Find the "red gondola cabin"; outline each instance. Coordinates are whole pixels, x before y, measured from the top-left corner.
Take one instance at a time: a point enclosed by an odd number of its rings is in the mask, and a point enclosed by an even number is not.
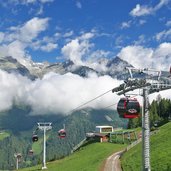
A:
[[[62,129],[58,131],[58,136],[61,138],[65,138],[66,137],[66,133],[65,129]]]
[[[118,113],[121,118],[136,118],[140,116],[140,105],[136,98],[121,98],[118,103],[117,108]]]

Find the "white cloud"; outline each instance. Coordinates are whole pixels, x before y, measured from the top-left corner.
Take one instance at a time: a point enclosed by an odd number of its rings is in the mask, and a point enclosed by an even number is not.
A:
[[[110,54],[110,52],[109,51],[97,50],[93,52],[92,52],[89,57],[85,62],[84,60],[84,65],[94,69],[97,71],[102,72],[107,71],[108,68],[106,66],[107,62],[107,58]]]
[[[55,0],[39,0],[40,2],[45,3],[53,2]]]
[[[5,34],[2,32],[0,32],[0,43],[3,42]]]
[[[14,5],[22,5],[20,4],[25,5],[37,3],[47,3],[55,1],[53,0],[7,0],[6,2],[10,3]]]
[[[83,78],[79,76],[75,75],[68,73],[70,74],[62,75],[64,76],[53,74],[46,75],[41,82],[41,83],[35,85],[34,90],[31,91],[31,98],[29,98],[29,102],[32,106],[34,110],[37,114],[41,112],[39,111],[48,112],[47,110],[51,110],[51,112],[59,112],[66,113],[74,108],[75,108],[87,101],[101,94],[106,91],[110,90],[113,86],[114,85],[118,84],[118,81],[114,80],[110,77],[107,76],[101,77]],[[101,108],[102,108],[114,102],[113,98],[113,94],[112,93],[108,95],[107,95],[93,103],[88,104],[86,107]],[[36,100],[36,99],[40,99],[41,100]]]
[[[79,76],[70,73],[63,75],[56,74],[54,73],[50,73],[44,76],[41,80],[39,79],[32,82],[26,78],[18,75],[10,74],[0,70],[0,82],[1,80],[0,89],[1,92],[0,97],[1,104],[0,107],[0,111],[8,109],[12,107],[13,102],[20,104],[30,105],[33,110],[32,114],[45,114],[49,113],[56,114],[62,113],[63,114],[69,114],[68,112],[72,110],[80,105],[105,92],[112,89],[113,87],[118,86],[121,82],[111,78],[112,77],[106,76],[100,77],[94,76],[87,78],[83,78]],[[82,107],[82,108],[89,107],[100,109],[112,104],[117,103],[119,97],[111,92],[104,96]]]
[[[154,11],[156,11],[163,7],[163,6],[168,4],[170,0],[160,0],[160,2],[154,7]]]
[[[153,10],[153,9],[147,6],[142,6],[139,4],[137,4],[135,8],[130,12],[130,15],[135,16],[139,16],[137,17],[142,16],[152,14]]]
[[[131,25],[131,21],[127,21],[129,22],[122,22],[121,27],[121,29],[129,28]]]
[[[50,52],[58,47],[58,45],[54,43],[48,43],[47,45],[43,45],[39,48],[42,50],[46,52]]]
[[[36,14],[39,15],[43,14],[44,10],[43,6],[42,4]]]
[[[58,32],[54,34],[54,38],[55,37],[58,39],[62,37],[61,33]]]
[[[121,48],[123,43],[124,43],[125,37],[121,35],[115,38],[115,47],[117,48]]]
[[[30,15],[30,14],[37,15],[42,15],[44,11],[44,8],[46,4],[54,2],[54,0],[6,0],[2,2],[1,3],[2,7],[10,9],[10,11],[12,14],[16,16],[19,12],[20,14],[20,7],[21,9],[23,5],[24,6],[28,7],[28,10],[24,11]]]
[[[87,50],[88,52],[89,46],[86,42],[80,42],[78,41],[80,40],[76,39],[74,40],[73,40],[66,45],[62,48],[62,53],[64,56],[65,57],[73,61],[74,63],[78,65],[82,65],[82,61],[81,60],[82,56],[86,53]]]
[[[155,37],[157,41],[165,40],[166,39],[171,40],[171,29],[167,30],[165,30],[161,32],[157,33]]]
[[[139,24],[142,25],[144,25],[146,22],[146,20],[139,20]]]
[[[171,27],[171,20],[169,20],[168,22],[167,20],[166,26]]]
[[[54,114],[61,114],[66,115],[71,114],[71,111],[81,105],[110,90],[124,82],[112,78],[109,76],[105,76],[97,77],[96,75],[92,75],[88,78],[84,78],[74,74],[68,73],[64,75],[60,75],[55,73],[50,73],[46,74],[43,78],[32,81],[25,77],[18,75],[10,74],[4,71],[0,70],[0,99],[1,103],[0,107],[0,111],[8,110],[12,107],[14,103],[20,105],[29,105],[32,109],[31,114],[35,115]],[[85,105],[78,109],[83,109],[89,107],[96,109],[102,109],[108,107],[106,106],[117,104],[120,98],[116,93],[114,93],[110,92],[86,105]],[[168,91],[159,93],[164,97],[170,98]],[[116,105],[111,107],[112,110],[116,109]],[[155,98],[155,94],[149,97],[151,98]]]
[[[74,32],[72,31],[68,32],[63,35],[64,38],[72,36]]]
[[[35,3],[37,1],[35,0],[22,0],[22,2],[29,3]]]
[[[75,63],[73,64],[79,65],[86,66],[94,69],[98,71],[106,71],[107,69],[105,65],[106,64],[104,60],[102,61],[104,62],[99,62],[99,61],[102,57],[103,59],[108,57],[111,52],[107,51],[99,50],[93,50],[91,49],[95,46],[93,45],[95,44],[91,43],[91,39],[95,36],[95,33],[94,33],[88,32],[90,33],[84,33],[80,36],[74,39],[69,42],[62,48],[61,52],[64,58],[69,59]]]
[[[81,2],[77,1],[76,3],[76,7],[80,9],[82,8],[82,6]]]
[[[156,6],[152,7],[146,5],[142,5],[138,4],[136,6],[130,13],[131,16],[138,17],[143,16],[150,15],[154,13],[165,5],[166,5],[168,4],[170,0],[160,0],[160,1]]]
[[[49,18],[45,18],[41,19],[36,17],[32,19],[25,23],[23,27],[20,28],[20,40],[21,38],[23,42],[24,41],[28,42],[32,40],[37,37],[39,33],[47,29],[48,25]]]
[[[83,40],[88,40],[94,37],[94,33],[90,32],[86,33],[83,33],[79,38],[79,39],[85,41]]]
[[[92,61],[97,61],[99,58],[100,55],[100,58],[107,58],[109,56],[110,52],[109,51],[99,50],[95,50],[97,51],[93,51],[91,54],[91,58],[88,59]]]
[[[11,32],[7,32],[5,35],[5,40],[9,42],[17,40],[24,42],[30,43],[33,39],[37,38],[37,37],[41,32],[46,30],[48,26],[48,24],[49,18],[41,18],[35,17],[26,22],[21,26],[13,26],[9,28],[9,31]]]
[[[22,25],[17,26],[13,26],[8,29],[8,31],[3,33],[1,31],[0,38],[1,43],[0,48],[0,57],[7,56],[9,55],[14,57],[15,58],[24,65],[29,66],[30,64],[28,58],[30,58],[29,53],[28,55],[27,49],[28,47],[32,47],[35,42],[37,42],[37,39],[41,32],[45,31],[47,28],[49,19],[47,18],[39,18],[35,17],[30,20],[26,22]],[[57,47],[57,44],[53,43],[51,40],[46,38],[47,39],[43,40],[43,47],[41,47],[42,45],[39,41],[39,48],[45,51],[50,51]]]
[[[58,47],[58,44],[54,42],[56,42],[56,37],[50,37],[46,36],[41,39],[39,39],[31,43],[30,46],[32,48],[35,50],[41,50],[46,52],[50,52],[52,51]]]
[[[62,48],[61,52],[66,59],[70,59],[72,61],[77,65],[83,65],[83,61],[82,60],[86,53],[87,54],[90,50],[90,48],[94,45],[90,43],[89,40],[91,38],[94,36],[92,33],[86,33],[82,35],[81,36],[76,38],[77,39],[72,40]]]
[[[142,66],[145,64],[149,65],[153,62],[152,61],[153,50],[149,48],[145,48],[141,46],[128,46],[123,48],[122,48],[118,55],[120,58],[128,62],[134,66],[139,68],[144,67],[142,68],[146,67],[150,67],[149,66]]]
[[[161,44],[155,49],[154,53],[154,57],[158,60],[160,60],[156,63],[161,66],[163,65],[163,67],[168,66],[171,64],[171,43],[168,43],[166,42]]]
[[[9,74],[5,72],[0,70],[0,83],[1,81],[0,88],[1,93],[0,95],[0,99],[1,103],[0,107],[0,111],[6,110],[11,108],[13,104],[14,101],[20,99],[19,101],[22,102],[20,98],[24,91],[24,89],[26,90],[27,88],[25,86],[30,84],[30,80],[21,76],[22,75],[15,75]]]
[[[118,54],[119,57],[120,55],[120,58],[128,62],[134,66],[134,67],[141,68],[151,68],[168,71],[169,68],[171,63],[171,43],[162,43],[155,49],[150,48],[146,48],[142,46],[128,46],[123,48]]]
[[[137,45],[135,46],[145,44],[147,39],[146,40],[145,35],[140,35],[138,38],[138,40],[134,41],[134,45]]]

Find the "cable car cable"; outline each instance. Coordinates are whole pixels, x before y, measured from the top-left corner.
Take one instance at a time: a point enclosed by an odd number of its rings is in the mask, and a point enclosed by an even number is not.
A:
[[[67,113],[71,113],[75,111],[83,106],[84,106],[89,103],[99,98],[112,91],[112,89],[109,90],[98,96],[80,105],[69,112]]]

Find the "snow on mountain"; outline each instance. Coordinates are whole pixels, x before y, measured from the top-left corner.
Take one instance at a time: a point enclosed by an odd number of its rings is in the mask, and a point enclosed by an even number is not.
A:
[[[5,71],[9,73],[17,73],[23,75],[21,76],[26,76],[32,80],[36,78],[36,76],[31,74],[29,69],[27,68],[23,65],[17,61],[18,60],[10,56],[5,56],[7,57],[0,58],[0,69]]]
[[[122,79],[123,73],[123,69],[127,66],[131,66],[129,63],[117,57],[110,59],[105,58],[101,58],[96,61],[96,65],[93,63],[85,66],[79,65],[75,65],[72,61],[68,60],[63,62],[53,63],[43,62],[45,63],[36,63],[30,60],[30,61],[29,65],[23,65],[16,59],[10,56],[5,56],[7,57],[0,58],[0,69],[4,70],[10,73],[12,72],[22,74],[20,75],[26,76],[31,79],[40,78],[41,78],[46,74],[50,72],[52,72],[60,74],[64,74],[70,72],[79,75],[83,77],[87,77],[90,73],[93,73],[99,76],[104,75],[109,75],[114,78]],[[96,66],[102,66],[100,67],[104,69],[100,69]]]

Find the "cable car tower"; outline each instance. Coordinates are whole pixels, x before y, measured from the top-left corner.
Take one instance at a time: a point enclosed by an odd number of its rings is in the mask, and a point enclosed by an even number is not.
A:
[[[142,163],[143,167],[142,170],[145,171],[149,171],[151,170],[150,163],[150,130],[149,111],[149,94],[150,94],[164,90],[171,89],[171,84],[169,81],[168,77],[166,78],[162,77],[162,72],[157,70],[145,68],[146,69],[138,69],[130,67],[126,67],[130,75],[130,78],[124,81],[124,83],[113,89],[112,92],[117,92],[118,96],[134,90],[138,89],[142,89],[143,90],[142,94],[141,94],[143,98],[142,117],[142,152],[143,150],[142,157]],[[142,76],[139,78],[134,78],[133,76],[133,72],[140,74]]]
[[[19,164],[21,161],[22,156],[21,153],[15,153],[14,156],[16,159],[16,170],[20,169],[19,168]]]
[[[45,169],[47,169],[46,162],[46,131],[52,129],[52,123],[48,122],[45,122],[41,123],[37,123],[38,125],[38,129],[42,130],[44,133],[43,149],[43,161],[42,170]]]

